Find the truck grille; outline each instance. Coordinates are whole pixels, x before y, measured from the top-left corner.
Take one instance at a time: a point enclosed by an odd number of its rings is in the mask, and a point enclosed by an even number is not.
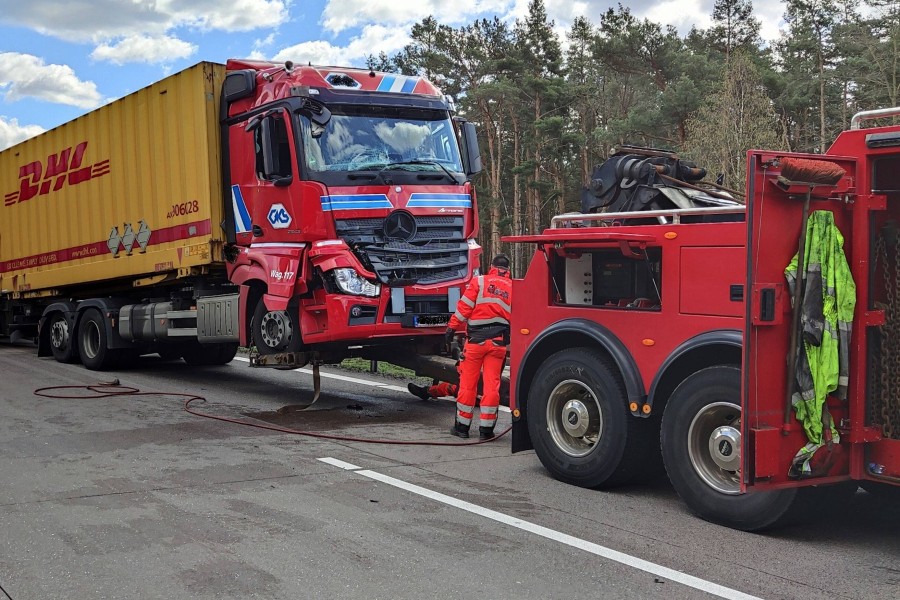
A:
[[[411,239],[404,241],[386,238],[383,230],[384,218],[372,218],[336,220],[337,235],[351,247],[366,267],[375,272],[381,282],[388,285],[436,284],[464,278],[468,271],[468,243],[464,236],[464,218],[460,217],[429,216],[416,218],[416,233]]]

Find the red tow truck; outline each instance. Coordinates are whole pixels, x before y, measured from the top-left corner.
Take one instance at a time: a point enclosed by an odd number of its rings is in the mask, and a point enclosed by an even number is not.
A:
[[[555,216],[550,228],[537,235],[509,237],[505,240],[537,246],[525,278],[514,282],[515,304],[512,324],[510,405],[513,416],[512,452],[533,448],[545,468],[558,480],[584,487],[612,486],[658,473],[662,465],[680,496],[697,516],[734,528],[756,530],[772,526],[788,513],[801,487],[857,482],[873,493],[893,493],[900,482],[900,196],[900,126],[860,128],[863,121],[900,115],[900,108],[859,113],[823,156],[756,150],[748,152],[746,203],[733,202],[734,195],[698,183],[704,173],[670,153],[628,148],[597,169],[580,213]],[[791,407],[788,383],[793,309],[785,269],[797,251],[807,204],[811,211],[829,211],[844,238],[843,248],[856,288],[846,399],[830,393],[825,402],[839,436],[820,449],[827,458],[812,476],[797,476],[790,467],[808,440]],[[786,180],[781,166],[788,158],[821,161],[843,168],[844,175],[832,186]]]

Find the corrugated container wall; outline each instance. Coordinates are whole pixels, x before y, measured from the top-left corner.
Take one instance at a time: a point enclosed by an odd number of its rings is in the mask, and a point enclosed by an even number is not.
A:
[[[221,261],[222,247],[222,197],[218,113],[224,65],[202,62],[0,153],[0,195],[4,196],[0,213],[0,292],[26,296],[51,294],[77,284],[116,280],[126,286],[139,277],[176,272]]]

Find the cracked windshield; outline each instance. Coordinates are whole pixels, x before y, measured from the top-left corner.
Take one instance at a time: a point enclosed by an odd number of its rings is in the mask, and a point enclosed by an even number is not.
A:
[[[325,128],[320,128],[303,118],[305,154],[309,170],[340,172],[391,169],[415,171],[438,171],[463,172],[460,157],[451,122],[445,117],[434,120],[419,120],[368,115],[364,116],[334,114]]]

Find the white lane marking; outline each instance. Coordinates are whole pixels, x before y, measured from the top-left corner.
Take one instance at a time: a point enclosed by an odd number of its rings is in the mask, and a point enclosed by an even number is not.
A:
[[[757,597],[666,567],[554,530],[434,491],[373,471],[364,469],[333,458],[327,457],[318,460],[353,472],[357,474],[495,521],[610,560],[728,600],[763,600]]]
[[[319,458],[318,460],[336,467],[347,470],[357,470],[361,469],[361,467],[330,457],[326,457],[324,458]]]
[[[409,393],[406,387],[380,383],[372,381],[337,374],[327,373],[319,373],[322,378],[332,379],[352,383],[370,386],[376,388],[380,388],[395,391]],[[295,369],[294,372],[300,372],[309,375],[313,374],[312,369],[308,368]],[[249,359],[244,357],[235,357],[233,360],[249,363]],[[500,405],[499,410],[502,412],[510,412],[509,407]]]

